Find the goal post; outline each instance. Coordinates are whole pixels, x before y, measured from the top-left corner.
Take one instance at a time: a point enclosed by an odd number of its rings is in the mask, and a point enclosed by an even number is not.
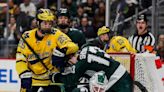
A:
[[[135,69],[134,65],[135,63],[134,58],[135,60],[135,55],[130,53],[109,53],[109,54],[111,57],[112,58],[117,61],[121,63],[123,66],[124,64],[124,66],[130,74],[133,80],[134,78],[134,73]]]
[[[134,54],[128,53],[109,53],[110,56],[114,59],[122,64],[127,70],[130,74],[133,80],[138,82],[142,84],[147,90],[149,92],[164,92],[164,85],[163,85],[161,77],[159,76],[158,69],[156,67],[155,61],[157,56],[155,54],[147,53]],[[138,91],[140,90],[134,88],[134,92],[141,92],[143,91]]]

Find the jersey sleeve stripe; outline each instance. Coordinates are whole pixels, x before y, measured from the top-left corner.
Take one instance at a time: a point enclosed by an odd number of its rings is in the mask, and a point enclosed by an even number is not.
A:
[[[116,70],[111,76],[107,85],[107,89],[111,88],[117,81],[119,81],[120,78],[126,73],[126,69],[120,64],[118,68]]]
[[[150,33],[149,34],[152,40],[151,43],[152,47],[155,43],[155,39],[154,36]]]

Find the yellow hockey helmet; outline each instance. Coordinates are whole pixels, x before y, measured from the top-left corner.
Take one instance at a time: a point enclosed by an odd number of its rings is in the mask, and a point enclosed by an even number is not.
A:
[[[99,36],[103,34],[107,33],[111,30],[105,26],[104,26],[100,28],[99,27],[97,34]]]
[[[42,9],[44,8],[40,9],[39,9],[36,16],[37,20],[46,21],[52,21],[56,18],[55,17],[52,12],[48,9]]]
[[[119,36],[114,36],[110,41],[110,48],[107,50],[106,51],[107,53],[116,52],[130,52],[134,53],[137,51],[133,48],[132,48],[131,44],[129,42],[125,37]]]

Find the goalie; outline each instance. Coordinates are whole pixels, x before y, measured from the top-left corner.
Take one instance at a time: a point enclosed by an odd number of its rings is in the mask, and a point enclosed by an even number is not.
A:
[[[90,90],[91,92],[95,92],[94,90],[97,90],[97,87],[99,91],[96,92],[101,92],[100,89],[103,92],[132,92],[133,83],[129,73],[126,70],[120,63],[111,59],[109,55],[99,48],[95,46],[86,46],[81,50],[79,55],[77,54],[70,56],[70,58],[68,62],[73,65],[75,64],[76,65],[72,67],[72,73],[66,74],[67,75],[60,73],[52,73],[50,76],[52,82],[59,83],[64,83],[65,88],[66,92],[70,92],[74,91],[74,88],[79,84],[78,82],[80,78],[81,77],[85,74],[89,74],[87,75],[90,76]],[[79,92],[83,90],[79,88]],[[95,82],[94,76],[96,77],[96,81]],[[99,83],[98,84],[98,85],[95,84]],[[98,76],[98,80],[97,78]]]

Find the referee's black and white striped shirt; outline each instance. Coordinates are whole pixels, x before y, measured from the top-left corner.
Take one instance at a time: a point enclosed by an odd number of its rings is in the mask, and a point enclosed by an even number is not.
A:
[[[142,35],[135,34],[129,37],[128,39],[131,44],[133,47],[134,48],[136,49],[138,53],[141,53],[146,51],[144,48],[144,46],[154,46],[155,44],[155,39],[154,35],[150,32],[148,31],[146,34]]]

